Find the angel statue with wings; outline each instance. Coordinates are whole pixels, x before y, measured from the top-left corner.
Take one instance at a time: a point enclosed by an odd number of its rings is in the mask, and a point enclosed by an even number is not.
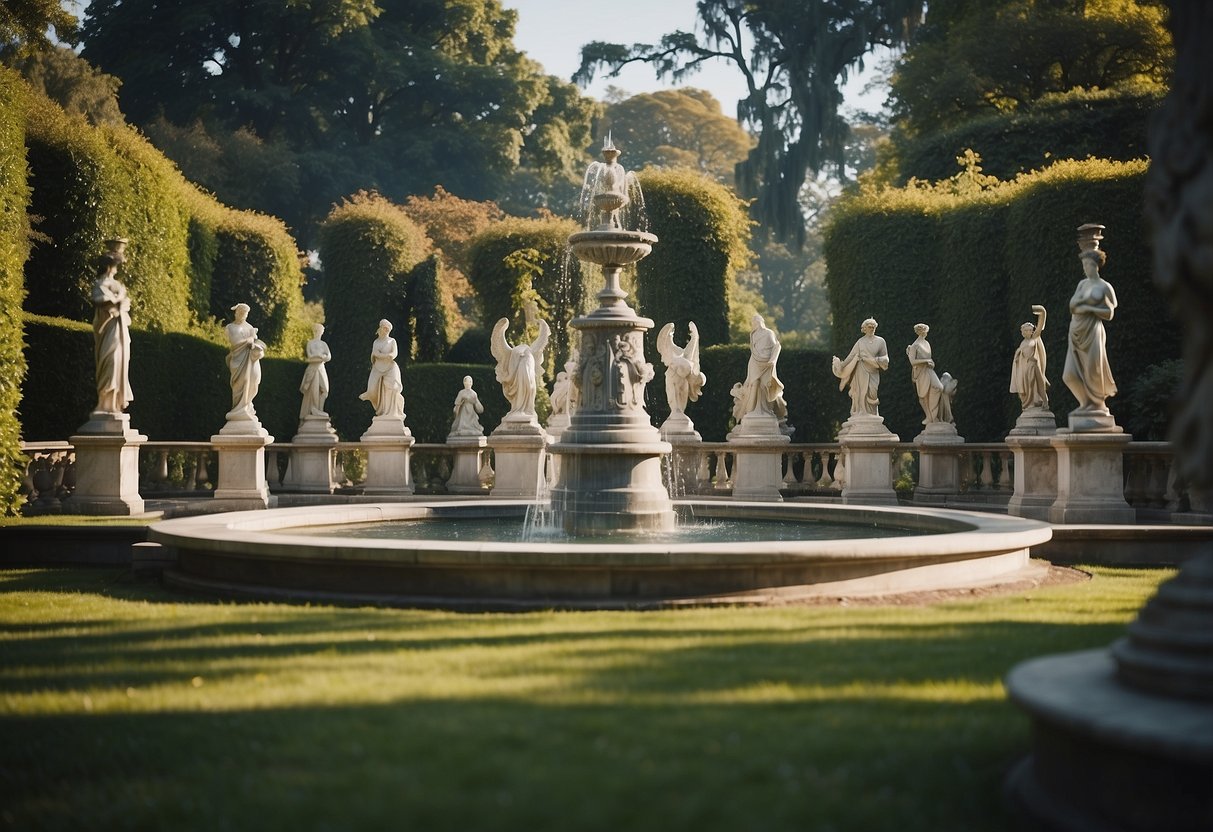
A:
[[[512,346],[507,342],[505,334],[509,324],[509,318],[501,318],[494,326],[491,337],[491,352],[496,361],[496,379],[502,386],[504,395],[511,405],[505,421],[536,421],[535,401],[537,389],[542,377],[543,356],[550,334],[549,325],[542,319],[538,320],[538,336],[532,344],[522,343]]]
[[[685,347],[679,347],[673,340],[675,324],[670,322],[663,326],[658,335],[656,344],[658,352],[666,368],[665,379],[666,396],[671,416],[684,413],[688,402],[697,400],[706,381],[705,375],[700,371],[699,350],[699,335],[695,322],[689,322],[689,339]]]

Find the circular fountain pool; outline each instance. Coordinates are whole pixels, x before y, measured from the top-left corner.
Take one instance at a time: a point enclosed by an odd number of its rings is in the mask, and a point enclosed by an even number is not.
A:
[[[955,588],[1016,579],[1028,566],[1029,549],[1050,540],[1048,525],[1019,518],[963,512],[792,503],[682,502],[675,505],[686,529],[656,536],[632,534],[570,540],[541,530],[524,540],[528,503],[478,500],[462,502],[402,503],[326,506],[221,514],[164,521],[151,527],[151,539],[176,551],[179,565],[165,576],[170,585],[224,595],[469,609],[590,608],[639,608],[691,604],[744,604],[789,602],[806,597],[864,595]]]

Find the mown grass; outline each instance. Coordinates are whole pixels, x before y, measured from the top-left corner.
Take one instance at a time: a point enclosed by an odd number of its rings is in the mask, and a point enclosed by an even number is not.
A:
[[[1027,719],[1006,702],[1001,679],[1013,664],[1030,656],[1108,645],[1169,572],[1097,568],[1090,582],[926,607],[706,609],[645,613],[540,613],[501,615],[208,602],[173,594],[114,570],[0,571],[0,827],[19,829],[131,829],[776,830],[1010,830],[998,793],[1005,771],[1029,746]]]

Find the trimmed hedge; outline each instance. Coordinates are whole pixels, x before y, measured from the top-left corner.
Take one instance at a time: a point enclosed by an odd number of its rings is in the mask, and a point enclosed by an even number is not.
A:
[[[413,350],[406,295],[411,271],[429,255],[429,242],[421,228],[400,208],[378,194],[361,192],[334,207],[320,228],[320,256],[325,272],[326,339],[334,356],[329,365],[331,388],[329,409],[334,426],[343,437],[353,438],[361,434],[369,423],[368,405],[357,398],[364,388],[370,366],[370,354],[379,320],[386,318],[393,323],[392,337],[398,342],[400,364],[408,364]]]
[[[24,111],[28,103],[26,88],[16,73],[0,66],[0,143],[0,369],[0,515],[16,513],[21,501],[19,490],[24,470],[24,458],[21,452],[18,413],[22,382],[26,372],[21,310],[25,296],[23,266],[29,252],[29,223],[27,211],[30,195],[24,138]]]
[[[728,188],[693,170],[647,170],[639,174],[651,230],[659,239],[651,254],[637,264],[637,299],[640,313],[653,319],[656,325],[645,346],[652,349],[656,333],[665,323],[674,322],[679,333],[685,333],[690,320],[696,321],[704,347],[729,342],[729,301],[737,273],[747,265],[750,222],[743,202],[737,199]]]
[[[562,365],[569,352],[569,322],[587,309],[588,294],[583,282],[585,274],[581,263],[567,253],[567,237],[581,230],[575,221],[557,218],[537,219],[511,218],[492,224],[473,239],[470,245],[468,277],[481,302],[483,327],[490,331],[498,319],[505,317],[517,323],[520,311],[514,307],[514,300],[526,278],[506,263],[513,253],[530,249],[538,254],[536,264],[543,272],[532,280],[532,287],[541,299],[540,312],[551,328],[551,340],[548,347],[549,367]],[[518,326],[511,326],[510,333],[518,332]]]
[[[448,337],[449,323],[452,316],[443,298],[442,284],[443,280],[443,268],[438,257],[431,255],[416,266],[411,272],[409,292],[410,324],[416,344],[416,359],[421,362],[441,362],[451,347]]]
[[[1147,128],[1151,114],[1161,103],[1163,93],[1154,89],[1136,90],[1080,91],[1045,99],[1030,108],[971,120],[947,131],[909,140],[899,140],[896,152],[898,173],[901,185],[912,177],[932,181],[946,178],[954,172],[953,160],[971,148],[982,157],[986,172],[1004,180],[1048,164],[1052,160],[1093,158],[1129,161],[1147,156]]]
[[[226,348],[195,335],[132,329],[131,381],[134,397],[129,409],[132,426],[153,440],[206,441],[222,427],[230,402],[229,372],[225,362]],[[27,314],[25,322],[26,356],[30,368],[22,388],[21,419],[25,441],[65,440],[85,422],[96,401],[93,360],[93,338],[90,324]],[[279,441],[287,441],[294,435],[298,420],[299,397],[298,386],[305,366],[302,360],[262,358],[262,381],[255,404],[260,421]],[[183,383],[183,373],[188,373],[188,383]]]
[[[188,213],[178,194],[182,181],[171,164],[128,127],[90,126],[83,118],[69,116],[47,99],[33,96],[25,126],[33,191],[30,212],[40,218],[34,230],[50,239],[36,244],[26,265],[27,310],[79,320],[91,319],[90,286],[96,275],[95,261],[108,237],[127,237],[130,241],[122,279],[132,294],[132,325],[164,331],[185,329],[189,324],[189,278],[186,272]]]
[[[206,441],[222,427],[231,397],[224,348],[195,335],[132,330],[131,379],[135,397],[129,409],[132,425],[153,440]],[[96,401],[93,373],[92,331],[89,325],[60,318],[26,315],[25,324],[29,370],[21,391],[25,441],[65,440],[84,423]],[[411,363],[402,368],[407,422],[418,442],[444,442],[451,426],[453,402],[465,375],[471,375],[486,411],[480,418],[487,434],[496,427],[509,409],[491,366]],[[261,361],[263,377],[255,405],[262,423],[279,442],[288,442],[297,430],[300,395],[297,389],[307,364],[298,359],[266,358]],[[369,426],[373,413],[355,394],[353,403],[358,418],[350,434],[355,438]],[[181,384],[181,369],[189,368],[190,384]],[[338,402],[331,395],[325,406],[331,411]]]
[[[1149,365],[1180,355],[1180,336],[1151,281],[1149,239],[1142,214],[1145,162],[1067,161],[1008,182],[959,187],[960,177],[934,186],[861,190],[838,203],[826,232],[827,282],[834,322],[834,351],[843,356],[859,335],[859,323],[870,314],[882,324],[878,333],[888,341],[891,362],[882,384],[881,411],[889,428],[907,441],[919,432],[921,417],[903,348],[913,340],[913,322],[932,324],[931,339],[937,372],[949,371],[960,383],[954,407],[958,431],[970,441],[999,441],[1013,425],[1019,411],[1018,399],[1008,392],[1011,358],[1019,340],[1018,325],[1032,318],[1030,305],[1042,303],[1050,313],[1044,337],[1049,358],[1050,401],[1062,424],[1075,402],[1061,381],[1069,322],[1068,301],[1082,275],[1075,238],[1075,228],[1086,221],[1104,223],[1108,262],[1102,273],[1116,289],[1120,307],[1107,328],[1109,357],[1120,394],[1109,402],[1120,423],[1131,407],[1130,382]]]

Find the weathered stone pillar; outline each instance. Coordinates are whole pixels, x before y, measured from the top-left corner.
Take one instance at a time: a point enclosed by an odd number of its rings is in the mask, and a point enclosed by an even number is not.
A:
[[[93,515],[131,515],[144,513],[145,503],[139,492],[138,451],[148,437],[130,428],[128,414],[93,412],[90,419],[70,441],[75,450],[76,485],[72,494],[64,503],[64,512]]]

